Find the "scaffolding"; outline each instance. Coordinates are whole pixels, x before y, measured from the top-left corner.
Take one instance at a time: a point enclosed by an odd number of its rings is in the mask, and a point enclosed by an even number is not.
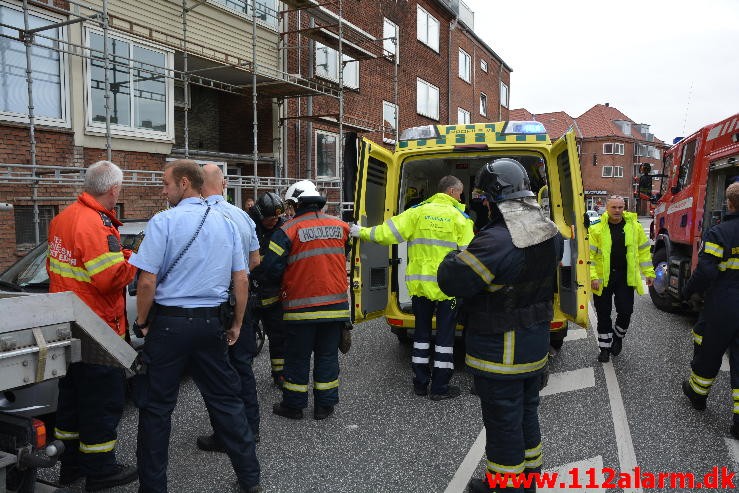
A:
[[[255,199],[259,190],[282,191],[299,178],[287,178],[282,167],[284,148],[280,140],[277,160],[259,156],[258,140],[259,132],[258,112],[259,96],[277,100],[282,114],[285,99],[321,96],[338,100],[338,113],[315,115],[280,115],[278,132],[282,130],[285,121],[296,118],[318,123],[338,126],[338,176],[331,180],[318,180],[317,185],[325,191],[338,190],[338,209],[342,211],[352,207],[343,195],[344,136],[347,128],[360,132],[377,131],[383,126],[344,113],[344,54],[356,60],[378,58],[377,43],[385,40],[373,37],[343,19],[343,0],[332,0],[322,4],[314,0],[282,0],[288,10],[274,11],[255,0],[160,0],[168,4],[177,4],[181,10],[181,37],[110,13],[110,0],[101,0],[101,6],[78,0],[22,0],[23,27],[0,23],[0,37],[22,42],[25,49],[30,163],[0,163],[0,183],[30,185],[31,197],[16,197],[33,203],[35,242],[39,243],[39,201],[69,200],[61,197],[39,197],[38,188],[44,185],[81,185],[84,180],[84,168],[64,166],[42,166],[37,164],[36,119],[34,104],[34,73],[32,49],[39,47],[100,64],[103,68],[103,81],[105,154],[112,161],[113,145],[111,102],[116,82],[110,78],[118,68],[134,69],[141,80],[169,80],[182,84],[184,97],[181,107],[183,118],[183,147],[172,147],[172,154],[191,159],[192,155],[228,159],[237,155],[210,151],[191,152],[189,114],[192,108],[191,87],[198,86],[217,91],[251,98],[252,108],[253,172],[251,176],[227,176],[228,186],[253,190]],[[188,16],[196,9],[217,3],[236,4],[242,7],[246,18],[251,18],[251,58],[220,50],[189,39]],[[281,69],[279,64],[290,48],[285,41],[294,33],[337,49],[339,63],[338,84],[303,76],[299,61],[297,74]],[[182,70],[170,66],[160,66],[110,52],[111,30],[136,36],[182,53]],[[257,53],[259,19],[272,14],[278,22],[278,68],[260,63]],[[73,42],[58,29],[75,24],[93,25],[102,31],[102,49]],[[134,186],[160,186],[162,171],[124,169],[124,184]],[[66,20],[32,28],[29,12],[31,7],[63,16]],[[285,17],[291,12],[304,12],[310,20],[310,27],[293,30],[282,29],[288,24]],[[226,80],[217,73],[223,69],[234,69],[252,77],[249,84]],[[259,177],[258,162],[274,164],[275,176]],[[393,78],[395,104],[397,108],[397,63],[393,60],[395,71]],[[140,99],[155,98],[157,94],[141,92]],[[197,57],[198,64],[192,63],[191,56]],[[380,56],[387,57],[387,53],[380,50]],[[327,6],[333,6],[338,12],[331,11]],[[49,33],[58,30],[57,37]],[[395,128],[397,133],[397,110]]]

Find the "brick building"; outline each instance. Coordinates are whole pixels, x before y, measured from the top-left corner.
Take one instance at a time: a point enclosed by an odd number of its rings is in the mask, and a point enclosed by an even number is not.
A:
[[[637,124],[622,112],[606,103],[595,105],[577,118],[573,118],[565,112],[534,114],[525,109],[516,109],[511,111],[511,119],[536,120],[543,123],[552,139],[556,139],[570,128],[574,128],[577,142],[587,209],[603,210],[607,196],[614,194],[621,195],[626,199],[627,209],[643,214],[647,213],[645,201],[637,201],[634,194],[645,163],[649,164],[653,175],[662,172],[662,152],[670,147],[650,133],[648,124]],[[657,193],[658,179],[653,177],[653,192]]]
[[[182,157],[220,163],[229,176],[229,199],[237,204],[268,189],[283,192],[295,179],[312,178],[336,202],[340,201],[339,101],[343,101],[342,130],[367,136],[390,147],[396,138],[396,129],[425,124],[506,119],[511,69],[473,33],[474,15],[458,0],[319,2],[315,0],[189,0],[170,2],[158,0],[109,0],[106,11],[102,0],[71,4],[64,0],[41,0],[29,3],[29,29],[46,28],[26,38],[22,0],[0,0],[0,22],[10,27],[0,29],[0,84],[0,201],[13,207],[0,207],[0,269],[14,262],[39,241],[45,241],[48,222],[80,193],[84,167],[107,156],[124,169],[124,186],[117,209],[121,219],[144,219],[166,206],[158,180],[166,160]],[[30,40],[33,116],[30,120],[25,43],[21,39]],[[338,39],[347,62],[342,73],[345,91],[339,91]],[[398,33],[397,49],[392,39]]]

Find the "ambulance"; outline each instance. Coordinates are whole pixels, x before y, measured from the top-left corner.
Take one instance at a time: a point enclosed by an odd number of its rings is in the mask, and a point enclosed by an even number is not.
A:
[[[557,226],[565,239],[564,255],[558,269],[554,316],[551,325],[551,343],[558,350],[567,332],[569,321],[586,328],[588,322],[587,307],[590,288],[589,271],[588,219],[585,213],[584,197],[574,132],[570,130],[553,144],[540,121],[506,121],[494,123],[457,125],[435,125],[411,128],[402,132],[392,151],[363,137],[350,146],[347,155],[350,172],[356,173],[354,184],[354,222],[367,227],[378,225],[436,193],[439,180],[446,175],[454,175],[464,183],[463,201],[477,228],[484,224],[488,217],[479,200],[471,200],[476,174],[483,165],[499,158],[513,158],[520,162],[529,174],[532,190]],[[356,240],[351,249],[350,285],[353,321],[358,322],[384,316],[390,328],[401,342],[408,341],[413,334],[414,322],[410,299],[404,279],[408,260],[406,243],[388,246]],[[458,323],[456,335],[461,336],[462,326]],[[352,156],[356,156],[356,163],[351,163]]]

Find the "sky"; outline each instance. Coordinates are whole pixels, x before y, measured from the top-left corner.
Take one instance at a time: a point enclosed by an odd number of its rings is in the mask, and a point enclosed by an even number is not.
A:
[[[688,135],[708,124],[713,123],[739,112],[739,0],[525,0],[463,0],[475,14],[475,32],[511,68],[510,109],[525,108],[533,113],[563,111],[576,118],[594,105],[609,103],[636,123],[648,124],[656,137],[670,144],[674,137]]]

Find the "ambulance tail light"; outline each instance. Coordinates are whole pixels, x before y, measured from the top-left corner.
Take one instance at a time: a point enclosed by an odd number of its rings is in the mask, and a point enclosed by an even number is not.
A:
[[[403,321],[400,319],[388,318],[387,321],[389,325],[393,326],[402,327],[403,325]]]
[[[41,449],[45,447],[47,439],[47,434],[45,425],[43,421],[36,419],[32,419],[32,425],[34,433],[34,447],[37,449]]]
[[[401,132],[399,140],[404,141],[410,140],[429,139],[437,138],[439,135],[436,126],[432,125],[413,127],[406,129]]]
[[[544,126],[541,122],[533,121],[507,121],[501,134],[546,134],[547,132]]]
[[[563,328],[564,324],[564,322],[560,321],[554,321],[550,322],[550,330],[559,330]]]

